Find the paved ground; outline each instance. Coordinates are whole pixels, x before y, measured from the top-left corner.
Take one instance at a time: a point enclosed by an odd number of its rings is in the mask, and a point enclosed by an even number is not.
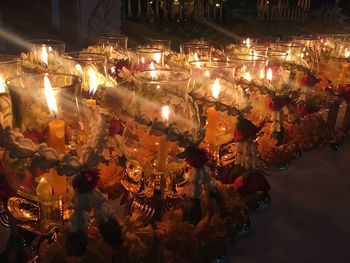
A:
[[[304,155],[302,159],[297,161],[285,172],[274,173],[270,176],[272,203],[270,210],[260,213],[251,214],[253,226],[253,232],[248,236],[241,239],[233,246],[231,262],[250,263],[276,262],[280,263],[289,262],[315,262],[319,263],[328,262],[350,262],[350,211],[349,207],[350,195],[350,145],[347,145],[346,149],[339,153],[332,152],[328,149],[315,150]]]

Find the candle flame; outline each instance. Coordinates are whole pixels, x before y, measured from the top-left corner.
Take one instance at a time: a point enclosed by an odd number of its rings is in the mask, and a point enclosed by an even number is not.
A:
[[[197,68],[200,68],[200,64],[198,54],[195,52],[193,56],[193,58],[195,62],[194,64],[195,64]]]
[[[245,44],[246,44],[247,48],[250,48],[251,44],[250,43],[250,39],[248,38],[242,42]]]
[[[109,48],[109,53],[112,53],[113,51],[113,47],[111,45]]]
[[[266,78],[271,81],[273,76],[273,73],[271,68],[269,68],[267,72],[267,74]]]
[[[220,83],[218,78],[216,78],[212,87],[212,96],[216,99],[218,98],[220,93],[221,87]]]
[[[75,67],[79,74],[83,75],[83,70],[80,64],[76,64]]]
[[[345,58],[346,58],[350,57],[350,52],[347,47],[345,50],[344,56],[345,54]]]
[[[160,63],[161,61],[161,55],[163,54],[159,53],[155,53],[154,55],[154,59],[156,63]]]
[[[0,93],[5,93],[5,81],[1,75],[0,76]]]
[[[249,81],[253,80],[252,79],[252,77],[250,73],[248,72],[247,71],[244,75],[244,79],[245,79]]]
[[[260,70],[260,76],[259,74],[260,79],[263,79],[265,76],[265,70],[263,69]]]
[[[170,107],[168,105],[164,105],[163,107],[162,105],[161,112],[162,116],[166,122],[167,121],[169,120],[170,112]]]
[[[41,177],[39,183],[43,183],[45,180],[45,178],[43,177]]]
[[[155,67],[155,66],[153,62],[151,62],[150,65],[150,70],[151,68],[150,74],[151,78],[155,78],[157,73],[156,74]]]
[[[47,76],[44,76],[44,90],[48,106],[50,112],[53,117],[56,117],[58,113],[58,109],[56,101],[54,92],[51,85],[50,81]]]
[[[89,92],[90,95],[94,95],[97,89],[98,85],[96,73],[92,68],[89,68],[88,72],[89,80],[90,85]]]
[[[145,59],[146,58],[142,57],[141,57],[140,61],[141,59],[141,64],[145,64]]]
[[[48,65],[48,52],[46,48],[47,47],[42,47],[41,50],[41,56],[40,58],[42,62],[46,65]]]

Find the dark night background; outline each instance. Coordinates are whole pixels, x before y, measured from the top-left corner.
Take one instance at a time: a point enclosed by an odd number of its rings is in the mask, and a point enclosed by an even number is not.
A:
[[[81,48],[83,44],[79,43],[76,39],[76,16],[74,7],[78,0],[58,0],[60,21],[59,28],[52,27],[51,10],[51,4],[55,1],[45,0],[0,0],[0,11],[3,25],[10,30],[27,39],[38,38],[54,38],[64,40],[67,44],[68,49],[74,49]],[[322,24],[325,13],[335,8],[336,0],[312,0],[310,16],[306,20],[301,23],[293,22],[282,22],[256,21],[256,4],[257,0],[229,0],[225,2],[223,12],[223,20],[216,22],[221,26],[237,34],[266,35],[281,35],[339,31],[340,29],[331,24]],[[215,32],[207,32],[208,28],[192,21],[158,21],[151,23],[146,17],[138,18],[131,17],[126,20],[124,12],[121,29],[123,33],[129,35],[131,44],[141,42],[145,34],[160,34],[164,36],[168,34],[173,37],[176,36],[176,41],[180,42],[185,39],[196,37],[215,35]],[[343,9],[344,13],[350,15],[350,0],[340,0],[338,6]],[[18,48],[8,44],[5,47],[5,51],[12,52],[17,52]],[[137,23],[147,31],[142,35],[140,32]],[[289,0],[290,5],[296,4],[298,0]],[[270,0],[270,5],[274,5],[279,0]],[[127,0],[114,0],[119,1],[127,2]],[[122,11],[126,12],[125,5]]]

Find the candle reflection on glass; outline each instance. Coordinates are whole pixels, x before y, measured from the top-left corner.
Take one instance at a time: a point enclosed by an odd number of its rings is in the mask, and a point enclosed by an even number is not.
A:
[[[164,171],[166,166],[167,161],[168,149],[168,143],[167,143],[165,135],[162,135],[160,138],[158,146],[158,162],[160,171]],[[164,105],[161,109],[161,114],[164,121],[167,125],[169,119],[170,113],[170,108],[168,105]]]

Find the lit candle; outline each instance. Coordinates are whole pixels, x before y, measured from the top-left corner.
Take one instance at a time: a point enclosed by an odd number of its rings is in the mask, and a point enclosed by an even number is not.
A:
[[[5,93],[6,92],[5,87],[5,82],[2,76],[0,74],[0,94],[3,93]]]
[[[92,98],[96,91],[98,86],[97,78],[96,73],[92,68],[89,68],[88,72],[89,82],[89,92],[90,98],[88,99],[87,100],[88,105],[92,106],[96,106],[96,100]]]
[[[40,58],[42,62],[46,65],[48,65],[48,52],[46,47],[42,47],[41,50],[41,54]]]
[[[217,114],[218,114],[215,108],[216,107],[212,107],[207,110],[208,117],[207,121],[207,125],[206,142],[210,145],[214,145],[215,140],[215,136],[217,123]],[[216,100],[219,96],[219,95],[221,88],[220,84],[219,79],[215,79],[214,83],[212,87],[212,95]]]
[[[199,68],[200,68],[200,65],[199,58],[196,52],[195,52],[193,56],[193,58],[195,62],[196,67]]]
[[[165,135],[164,135],[160,137],[158,148],[158,159],[159,169],[163,172],[165,168],[167,163],[168,147],[168,143],[167,143]],[[167,123],[169,119],[170,113],[170,108],[168,105],[164,105],[161,109],[161,113],[164,121]]]
[[[47,173],[40,178],[40,179],[36,189],[36,193],[39,200],[51,200],[51,199],[53,195],[53,190],[51,185],[50,185],[45,177],[46,176],[47,178]]]
[[[272,69],[270,68],[268,68],[266,78],[267,80],[272,81],[273,75]]]
[[[150,77],[153,79],[155,79],[157,75],[157,73],[155,69],[155,66],[153,62],[151,62],[150,65]]]
[[[342,85],[344,84],[347,73],[347,72],[349,69],[349,64],[346,60],[342,65],[342,68],[338,78],[338,84],[336,81],[336,86]],[[350,51],[346,48],[345,48],[344,52],[344,56],[347,60],[350,56]]]
[[[245,71],[244,78],[245,79],[249,81],[253,80],[252,79],[252,78],[251,74],[247,71],[246,73]]]
[[[60,154],[64,153],[65,147],[65,124],[63,120],[57,119],[58,109],[56,102],[55,95],[50,82],[47,76],[44,76],[44,89],[46,98],[51,115],[54,116],[55,119],[49,122],[48,128],[49,132],[48,141],[49,145],[53,148]],[[58,175],[55,169],[49,169],[52,176],[54,195],[60,196],[65,194],[66,190],[66,177]]]

